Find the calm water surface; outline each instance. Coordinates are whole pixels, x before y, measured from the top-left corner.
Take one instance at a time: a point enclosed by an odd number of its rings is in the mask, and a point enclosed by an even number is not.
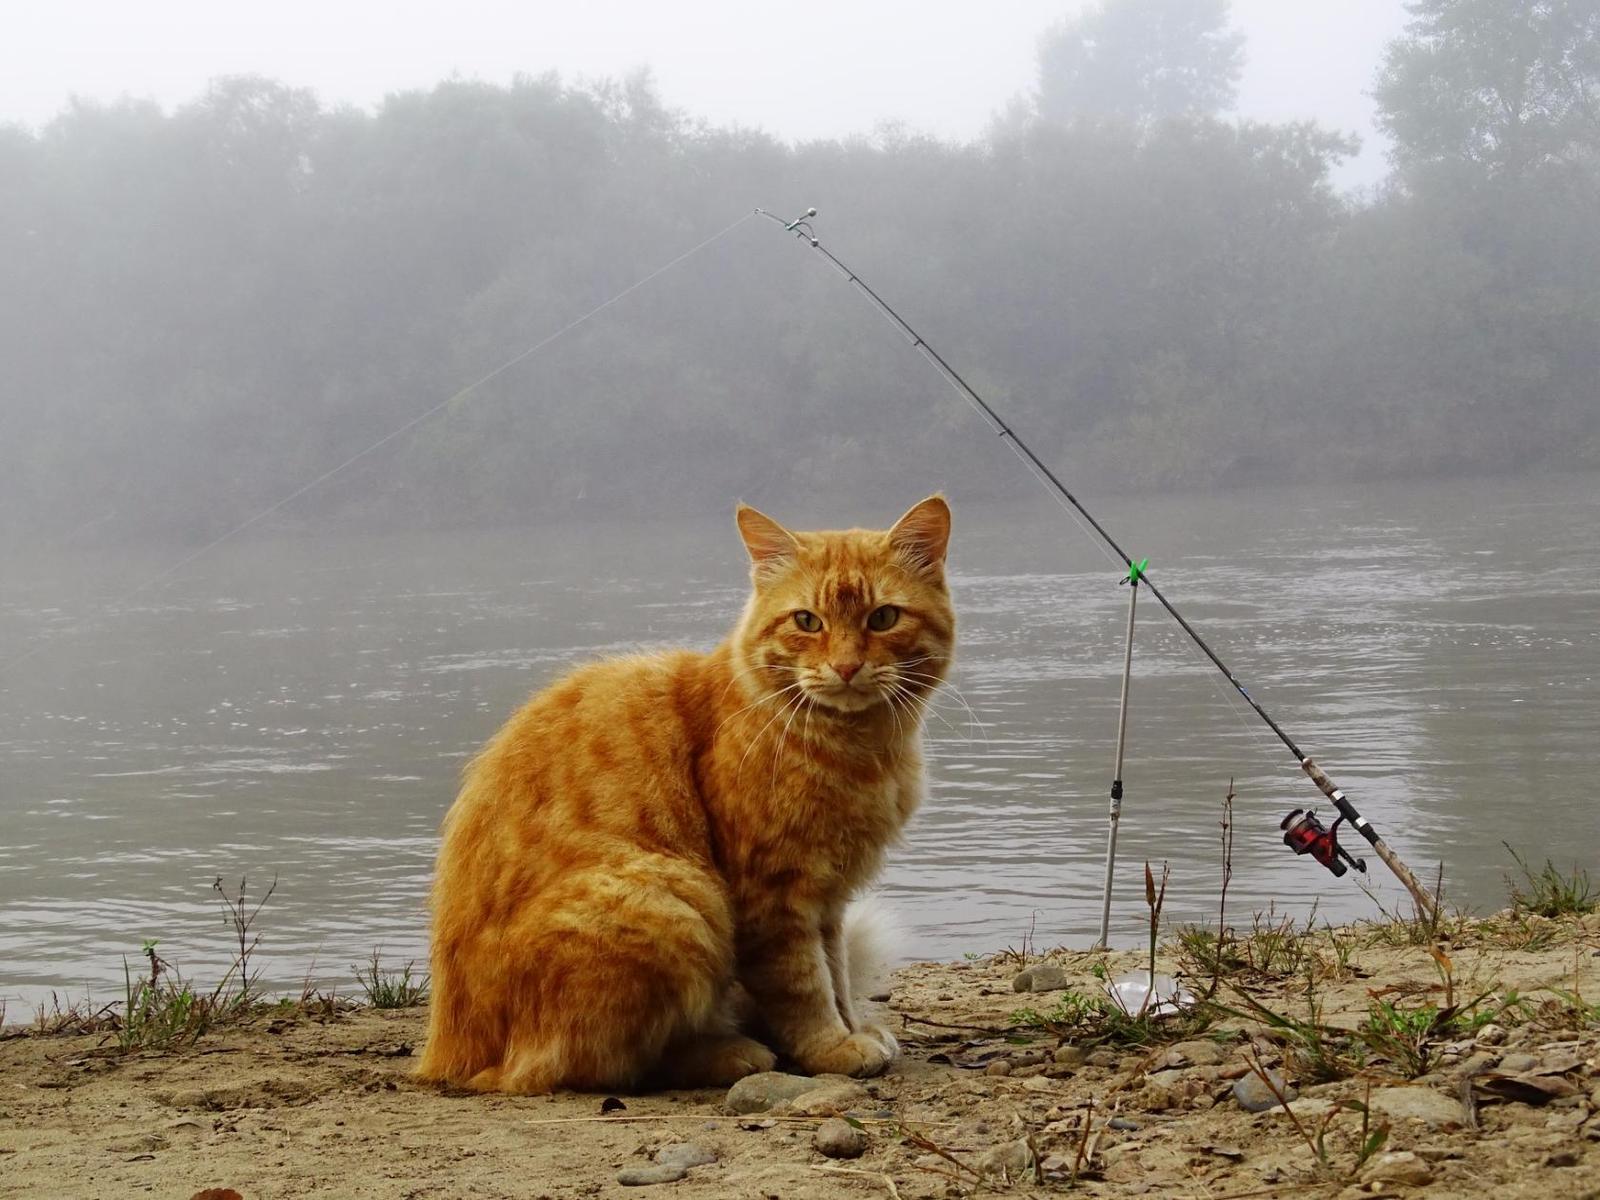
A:
[[[12,998],[12,1019],[53,988],[115,998],[124,960],[150,937],[188,974],[212,979],[231,959],[212,880],[279,886],[260,917],[261,965],[271,986],[341,983],[376,944],[393,963],[426,956],[424,901],[438,825],[464,761],[530,691],[592,655],[659,644],[710,645],[722,635],[743,599],[743,557],[729,520],[669,525],[614,524],[416,539],[289,540],[228,547],[128,601],[111,600],[183,554],[168,549],[108,559],[10,563],[0,579],[0,661],[47,637],[46,649],[0,676],[0,996]],[[1451,897],[1481,908],[1501,900],[1507,840],[1529,855],[1595,866],[1600,824],[1591,781],[1600,693],[1600,478],[1560,478],[1096,501],[1105,519],[1300,744],[1318,758],[1419,873],[1444,860]],[[953,585],[962,626],[958,689],[930,722],[930,798],[892,859],[882,888],[909,930],[911,955],[945,957],[1034,941],[1087,944],[1096,927],[1127,593],[1116,571],[1047,499],[1008,511],[957,506]],[[1278,841],[1282,815],[1322,798],[1149,598],[1140,602],[1114,934],[1126,945],[1139,937],[1143,861],[1171,862],[1170,915],[1194,920],[1215,912],[1220,799],[1235,778],[1237,834],[1230,906],[1355,918],[1404,900],[1376,859],[1363,888],[1295,858]],[[893,515],[816,512],[827,523]]]

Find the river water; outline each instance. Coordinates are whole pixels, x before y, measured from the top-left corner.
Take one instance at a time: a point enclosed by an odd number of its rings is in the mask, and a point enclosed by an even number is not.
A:
[[[191,978],[211,980],[232,961],[214,879],[256,895],[278,879],[257,923],[264,983],[295,990],[306,980],[351,987],[350,967],[379,946],[390,964],[426,956],[424,900],[439,821],[464,761],[525,696],[571,664],[608,652],[662,644],[712,645],[743,598],[743,557],[729,519],[690,522],[610,523],[418,538],[286,538],[225,547],[130,597],[127,590],[183,556],[173,550],[11,562],[0,580],[0,662],[40,647],[0,676],[0,990],[15,1020],[52,990],[112,1000],[146,937]],[[1329,771],[1419,875],[1444,862],[1448,898],[1482,910],[1502,902],[1509,842],[1532,859],[1597,866],[1600,829],[1591,762],[1600,716],[1600,478],[1568,476],[1097,500],[1100,515],[1291,735]],[[1089,944],[1097,925],[1127,594],[1116,569],[1048,498],[1004,509],[957,505],[952,581],[961,623],[959,689],[930,722],[930,798],[890,862],[881,890],[906,927],[908,956],[947,957],[1017,945]],[[1146,595],[1140,603],[1112,940],[1133,945],[1144,923],[1142,863],[1170,863],[1169,919],[1214,919],[1220,874],[1219,819],[1230,776],[1236,793],[1231,919],[1246,923],[1256,909],[1345,920],[1406,903],[1376,858],[1364,880],[1335,878],[1280,844],[1281,816],[1321,799],[1285,751]],[[894,514],[818,512],[821,521],[886,519]]]

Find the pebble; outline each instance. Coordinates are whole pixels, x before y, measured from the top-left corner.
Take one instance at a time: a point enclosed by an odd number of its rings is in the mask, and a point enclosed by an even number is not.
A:
[[[1480,1051],[1470,1055],[1453,1068],[1455,1074],[1459,1076],[1472,1077],[1495,1066],[1499,1059],[1497,1054],[1484,1051]]]
[[[1010,1074],[1013,1068],[1011,1063],[1003,1059],[999,1059],[988,1064],[985,1069],[985,1074],[991,1076],[1006,1076]]]
[[[1198,1066],[1220,1066],[1226,1061],[1226,1050],[1214,1040],[1198,1039],[1177,1043],[1169,1049],[1165,1061],[1168,1067]]]
[[[1462,1107],[1458,1101],[1437,1091],[1422,1087],[1386,1087],[1373,1092],[1370,1099],[1371,1110],[1392,1120],[1419,1120],[1432,1129],[1459,1126],[1463,1118]]]
[[[1558,1168],[1576,1167],[1582,1159],[1579,1152],[1570,1148],[1565,1148],[1553,1151],[1547,1155],[1543,1161],[1543,1166]]]
[[[852,1159],[860,1156],[867,1147],[867,1138],[864,1132],[842,1119],[832,1118],[821,1123],[813,1135],[813,1144],[817,1150],[827,1157],[835,1159]]]
[[[1245,1112],[1263,1112],[1279,1107],[1279,1099],[1261,1078],[1253,1073],[1236,1080],[1232,1089],[1235,1100]],[[1285,1080],[1279,1072],[1269,1069],[1266,1073],[1285,1101],[1292,1101],[1299,1095]]]
[[[1082,1066],[1086,1060],[1086,1053],[1082,1047],[1068,1044],[1060,1047],[1053,1053],[1053,1059],[1056,1064],[1074,1067]]]
[[[770,1111],[806,1116],[831,1116],[869,1105],[873,1100],[863,1085],[851,1079],[832,1079],[787,1100],[775,1103]],[[820,1081],[812,1080],[814,1086]]]
[[[997,1146],[984,1153],[977,1161],[977,1169],[984,1174],[1004,1174],[1013,1180],[1019,1180],[1029,1171],[1033,1161],[1032,1151],[1026,1140],[1018,1139]]]
[[[1519,1052],[1505,1055],[1498,1066],[1501,1071],[1508,1074],[1520,1074],[1536,1070],[1539,1065],[1539,1060],[1534,1054]]]
[[[617,1182],[623,1186],[644,1186],[656,1184],[676,1182],[685,1178],[687,1174],[686,1169],[680,1166],[671,1166],[659,1164],[625,1167],[617,1174]]]
[[[1508,1033],[1504,1027],[1490,1022],[1477,1031],[1476,1044],[1483,1046],[1496,1046],[1504,1044],[1507,1039]]]
[[[1414,1153],[1406,1151],[1381,1154],[1366,1166],[1361,1175],[1363,1182],[1421,1186],[1430,1183],[1433,1178],[1432,1170],[1425,1161]]]
[[[822,1086],[822,1080],[778,1072],[760,1072],[739,1080],[730,1089],[725,1100],[725,1108],[736,1114],[767,1112],[776,1104],[794,1099]]]
[[[1038,1092],[1046,1092],[1054,1090],[1054,1085],[1052,1081],[1043,1075],[1031,1075],[1023,1080],[1022,1086],[1028,1090]]]
[[[717,1163],[717,1155],[710,1150],[696,1143],[686,1142],[673,1144],[661,1148],[654,1154],[654,1161],[662,1166],[689,1168]]]
[[[1113,1117],[1107,1123],[1109,1127],[1114,1130],[1125,1131],[1138,1131],[1141,1127],[1138,1122],[1122,1117]]]
[[[1043,963],[1020,971],[1013,979],[1012,986],[1014,992],[1040,992],[1066,989],[1071,981],[1065,970],[1055,964]]]
[[[1114,1051],[1107,1049],[1097,1049],[1088,1055],[1085,1061],[1087,1065],[1111,1068],[1119,1065],[1122,1057]]]

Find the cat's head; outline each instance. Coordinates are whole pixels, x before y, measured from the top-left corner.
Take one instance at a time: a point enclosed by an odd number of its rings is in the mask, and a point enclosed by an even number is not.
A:
[[[888,530],[792,532],[754,508],[740,505],[736,521],[752,562],[753,592],[734,637],[735,658],[758,690],[840,713],[861,712],[888,704],[917,715],[921,700],[942,681],[953,653],[955,625],[943,565],[950,532],[950,509],[938,494],[915,505]]]

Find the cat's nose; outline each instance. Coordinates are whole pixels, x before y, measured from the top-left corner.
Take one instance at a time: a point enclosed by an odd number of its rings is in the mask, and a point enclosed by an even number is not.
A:
[[[833,668],[844,683],[849,683],[852,678],[860,669],[863,664],[859,662],[851,663],[833,664]]]

